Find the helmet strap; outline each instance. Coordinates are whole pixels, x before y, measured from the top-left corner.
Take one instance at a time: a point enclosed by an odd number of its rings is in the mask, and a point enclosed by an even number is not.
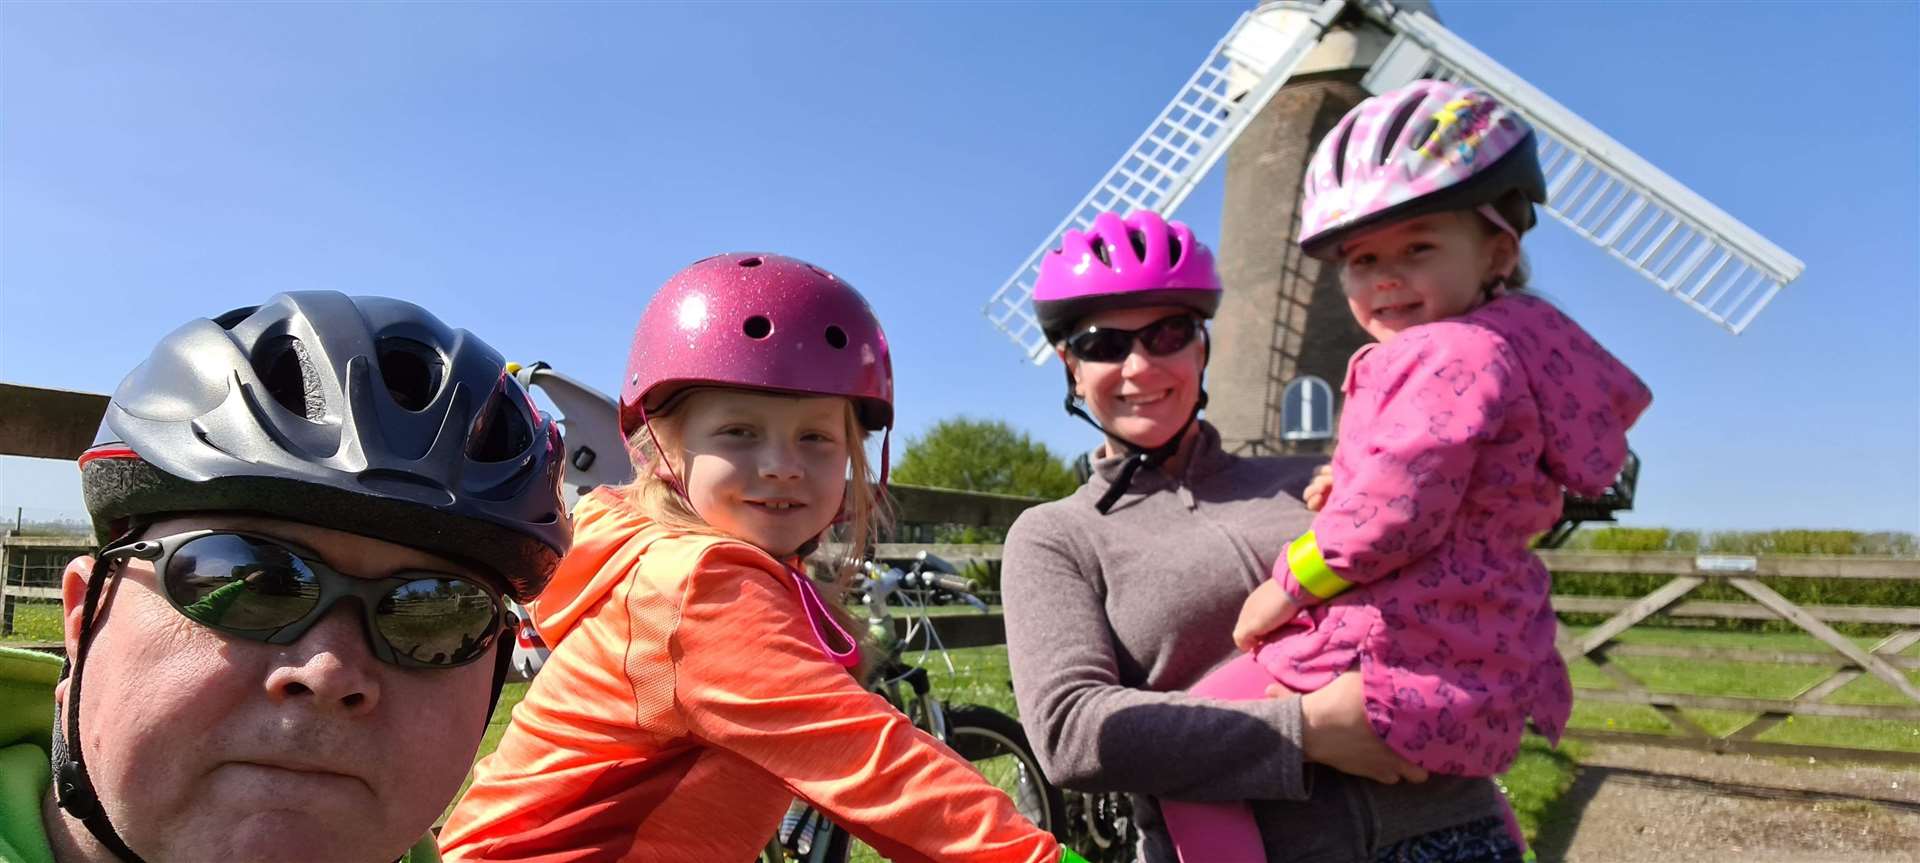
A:
[[[71,682],[64,706],[64,723],[55,721],[51,737],[51,760],[56,801],[60,808],[83,824],[105,850],[126,863],[144,863],[143,859],[129,848],[111,824],[85,767],[82,749],[79,719],[84,666],[96,631],[94,623],[104,589],[120,570],[112,563],[103,568],[96,558],[88,577],[79,636],[78,656],[69,659],[63,674],[70,672]],[[130,527],[119,540],[107,543],[108,547],[118,544],[136,532]]]
[[[83,606],[78,655],[68,660],[62,672],[72,681],[65,703],[64,722],[56,721],[51,731],[51,761],[57,805],[71,817],[79,819],[104,849],[125,863],[146,863],[139,855],[130,849],[114,828],[91,781],[83,759],[79,719],[84,667],[96,631],[94,624],[105,587],[121,570],[111,562],[105,568],[96,560],[89,574]],[[514,633],[510,625],[504,630],[497,653],[488,711],[489,717],[497,704],[510,668]],[[130,526],[119,539],[106,543],[104,547],[119,545],[138,531]]]
[[[1483,203],[1474,208],[1474,212],[1481,216],[1503,232],[1514,238],[1517,244],[1520,238],[1520,233],[1498,211],[1491,203]]]
[[[1118,475],[1096,503],[1096,510],[1103,515],[1108,514],[1111,509],[1128,490],[1134,477],[1142,467],[1157,468],[1177,454],[1189,431],[1208,402],[1208,395],[1204,388],[1204,371],[1210,357],[1211,344],[1202,328],[1204,351],[1202,369],[1202,386],[1193,408],[1178,431],[1158,446],[1146,447],[1114,434],[1106,429],[1080,406],[1074,390],[1076,382],[1071,368],[1063,359],[1062,363],[1068,385],[1063,405],[1069,414],[1079,418],[1100,432],[1109,440],[1118,442],[1129,451]]]
[[[639,406],[643,428],[647,431],[657,463],[650,468],[656,476],[667,481],[692,510],[693,504],[684,485],[659,442],[651,425],[651,419],[643,403]]]

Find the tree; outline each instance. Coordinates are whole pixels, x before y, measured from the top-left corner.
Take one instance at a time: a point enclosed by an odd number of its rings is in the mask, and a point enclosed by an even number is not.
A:
[[[941,420],[924,434],[910,438],[899,462],[893,469],[893,477],[900,483],[964,490],[1056,499],[1072,493],[1080,484],[1065,463],[1044,445],[1000,420],[977,420],[962,416]]]

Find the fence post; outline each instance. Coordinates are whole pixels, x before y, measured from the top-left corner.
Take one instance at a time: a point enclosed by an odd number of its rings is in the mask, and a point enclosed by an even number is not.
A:
[[[0,532],[0,636],[11,635],[14,629],[14,603],[7,590],[9,578],[9,556],[7,539],[11,538],[11,532]]]

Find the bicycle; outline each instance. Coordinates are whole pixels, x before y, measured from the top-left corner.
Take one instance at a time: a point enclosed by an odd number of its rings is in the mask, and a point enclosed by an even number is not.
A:
[[[1090,863],[1130,863],[1135,860],[1140,838],[1133,814],[1133,803],[1130,795],[1119,792],[1100,793],[1065,791],[1063,795],[1070,845]]]
[[[988,706],[967,704],[949,705],[934,692],[927,670],[904,661],[916,638],[922,639],[921,652],[939,651],[951,671],[953,665],[926,611],[931,597],[944,596],[961,601],[984,613],[989,609],[974,593],[975,585],[948,562],[923,550],[908,571],[863,562],[864,575],[854,588],[867,612],[872,641],[886,653],[865,682],[920,728],[953,749],[1008,795],[1023,816],[1066,841],[1066,805],[1060,791],[1047,781],[1018,720]],[[795,800],[761,856],[762,863],[844,863],[849,860],[880,859],[845,831],[804,801]],[[920,611],[902,635],[896,635],[892,606],[895,599]]]

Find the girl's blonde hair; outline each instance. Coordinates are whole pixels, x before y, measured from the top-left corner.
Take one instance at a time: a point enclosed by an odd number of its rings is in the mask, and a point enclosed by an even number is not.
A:
[[[837,621],[860,642],[865,625],[856,625],[844,602],[859,563],[891,524],[890,512],[880,493],[864,445],[867,435],[852,400],[844,398],[844,433],[847,444],[849,480],[841,508],[845,520],[830,526],[820,546],[812,556],[810,569]],[[683,482],[686,475],[680,444],[686,401],[712,386],[677,392],[666,404],[668,411],[663,415],[648,415],[649,422],[631,435],[626,443],[636,471],[635,480],[615,490],[648,517],[671,529],[715,536],[725,535],[701,518],[674,482]],[[863,679],[866,666],[864,661],[856,676]],[[862,650],[863,658],[874,652]]]

